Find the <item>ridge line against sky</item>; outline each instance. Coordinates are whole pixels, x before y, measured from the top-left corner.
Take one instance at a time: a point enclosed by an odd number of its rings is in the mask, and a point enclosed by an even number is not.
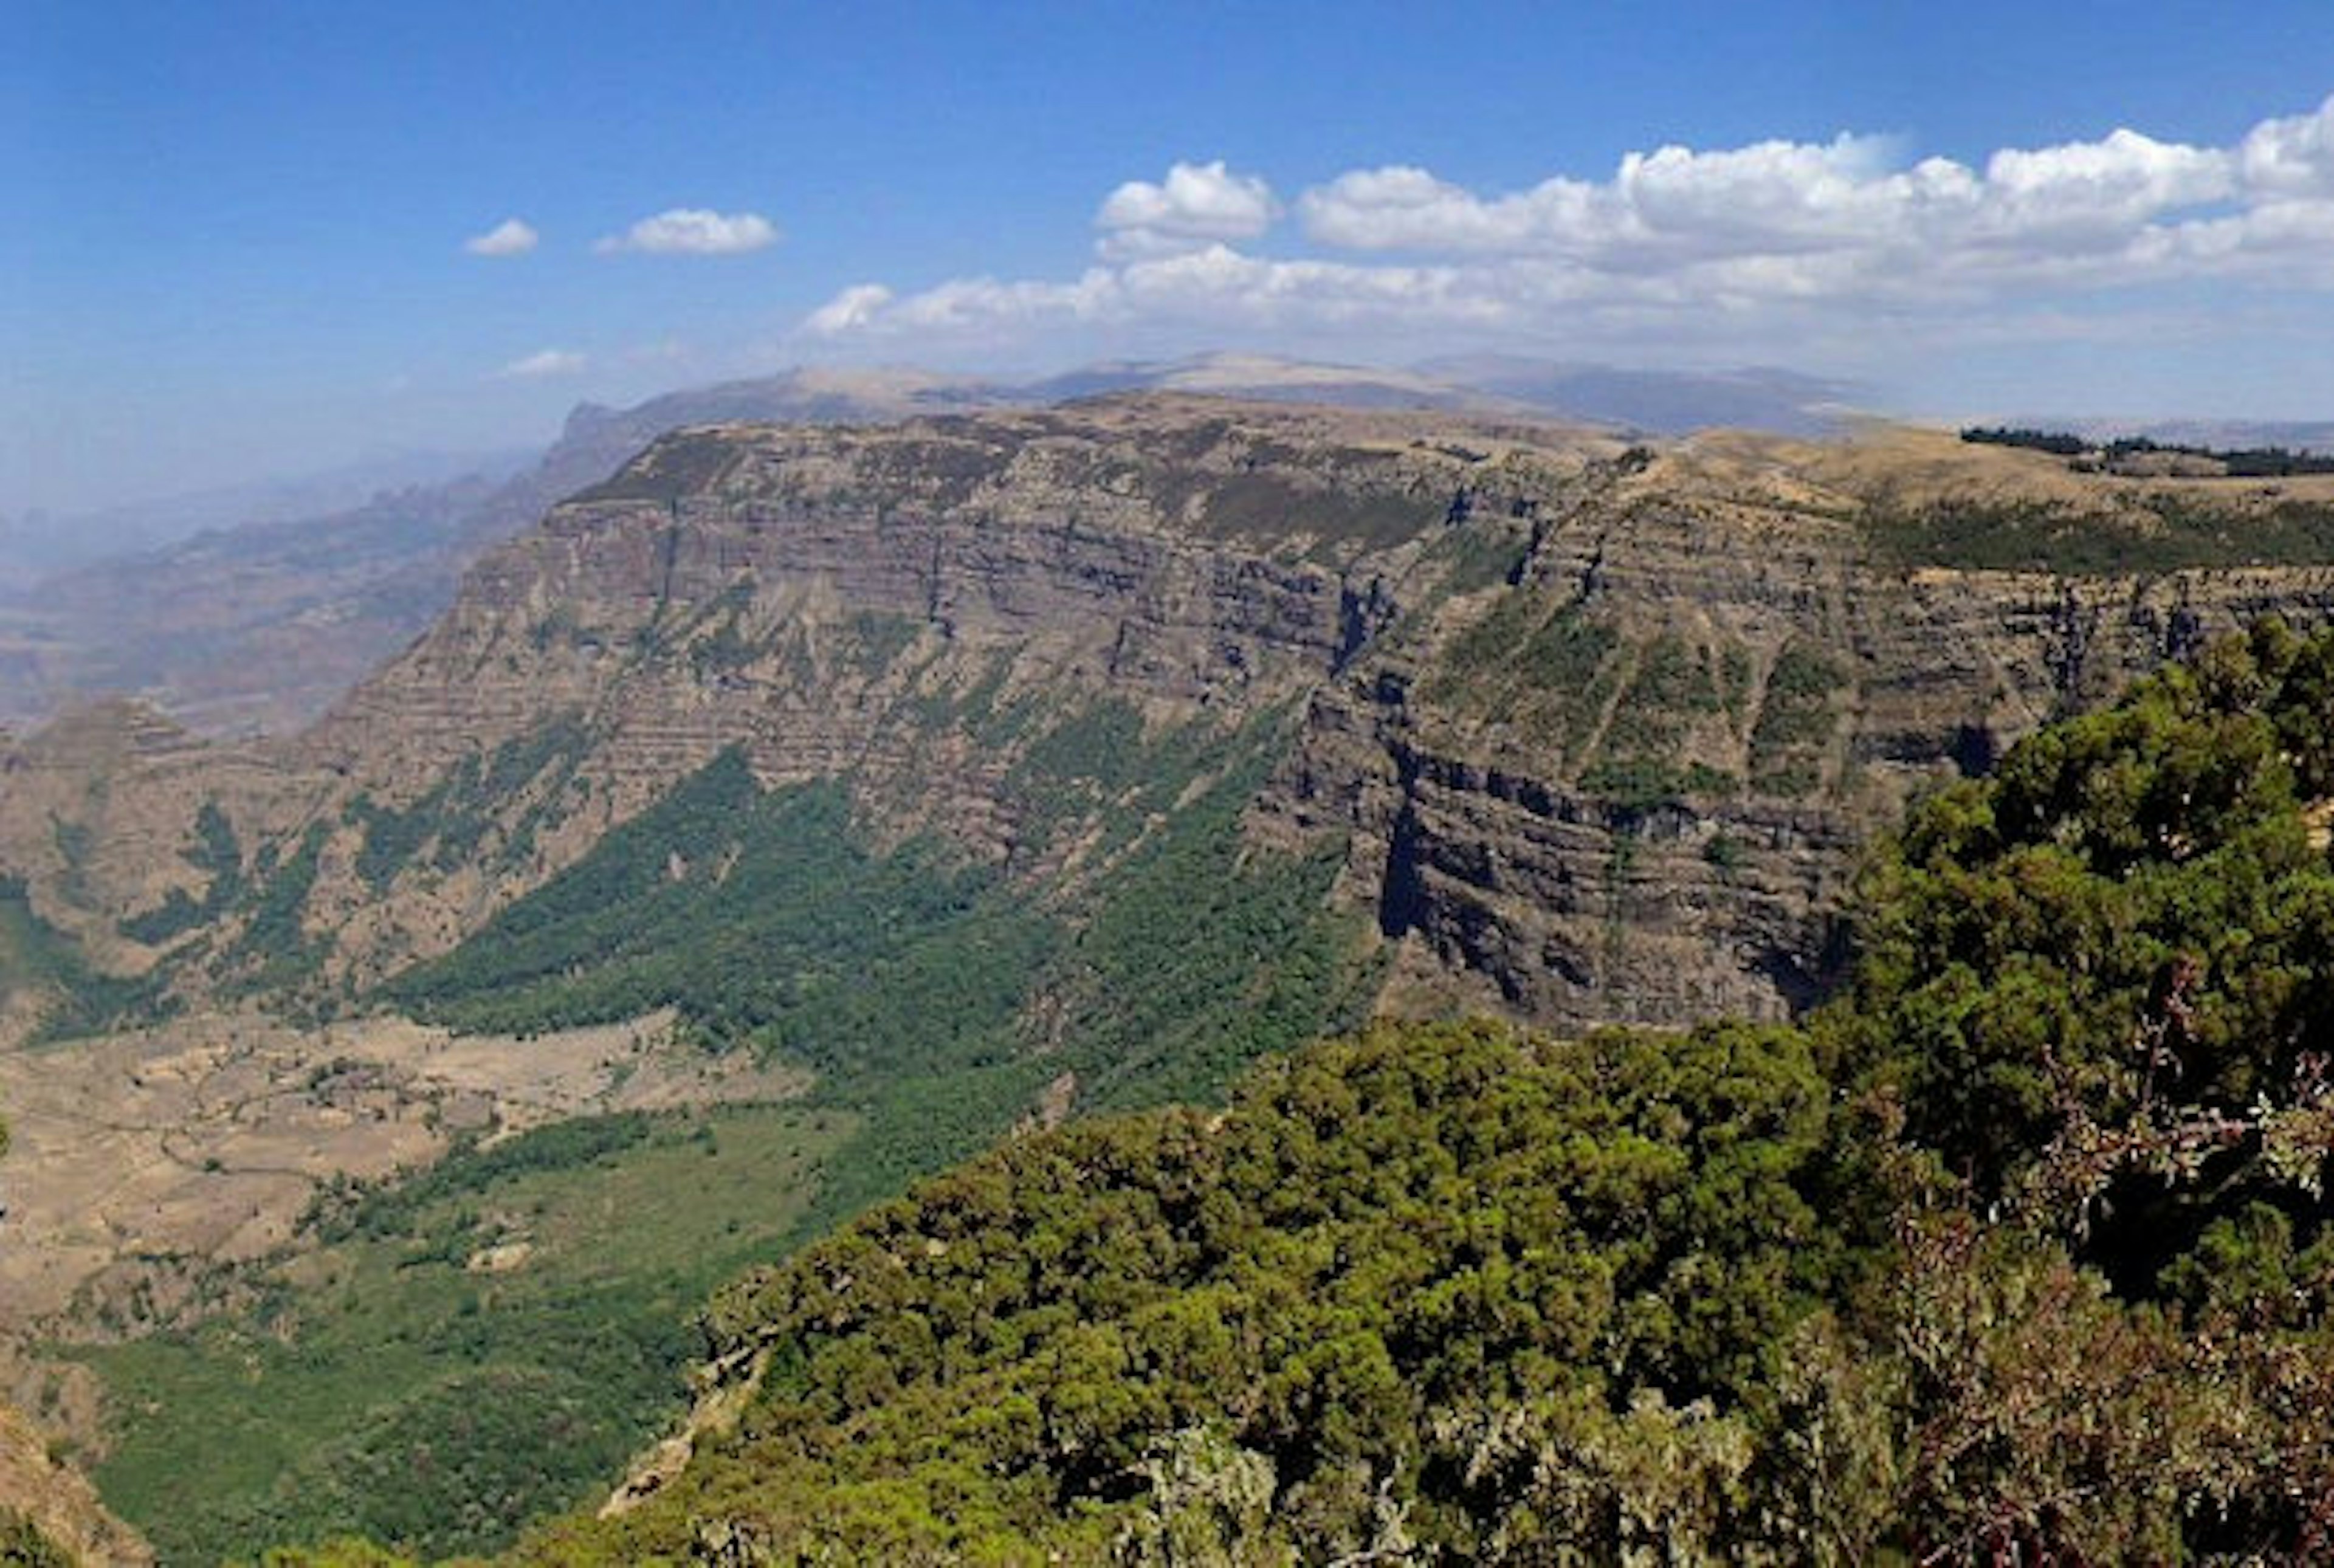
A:
[[[2334,418],[2334,14],[2326,5],[1643,5],[1624,16],[1528,5],[1159,6],[1123,4],[607,6],[471,3],[313,9],[237,0],[200,7],[25,1],[20,48],[0,65],[1,509],[80,506],[403,447],[484,447],[543,437],[578,398],[611,402],[802,363],[906,363],[1008,375],[1224,348],[1383,365],[1485,349],[1664,369],[1770,363],[1861,382],[1900,411]]]

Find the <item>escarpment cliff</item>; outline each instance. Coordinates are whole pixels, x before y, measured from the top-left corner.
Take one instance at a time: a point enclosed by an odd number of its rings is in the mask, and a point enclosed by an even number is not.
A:
[[[879,838],[934,830],[981,861],[1013,861],[1033,805],[1007,788],[1020,759],[1097,702],[1131,707],[1148,734],[1222,735],[1302,703],[1366,644],[1393,610],[1387,582],[1419,573],[1459,491],[1461,460],[1423,445],[1407,417],[1239,410],[1197,399],[1142,400],[871,429],[709,426],[671,435],[609,483],[582,493],[475,569],[449,615],[301,740],[295,753],[361,815],[470,813],[467,858],[426,851],[365,880],[344,873],[377,840],[341,827],[324,846],[317,892],[360,978],[438,949],[725,748],[738,746],[766,784],[847,777]],[[1611,446],[1593,437],[1535,434],[1555,460],[1577,468]]]
[[[1304,824],[1339,822],[1355,833],[1347,886],[1376,901],[1382,932],[1403,944],[1395,997],[1498,1005],[1571,1025],[1614,1020],[1664,1024],[1723,1013],[1774,1016],[1819,996],[1845,953],[1834,918],[1865,840],[1921,787],[1960,772],[1983,772],[2008,745],[2054,715],[2102,699],[2162,661],[2267,613],[2310,623],[2334,613],[2334,570],[2304,564],[2069,575],[2041,570],[1969,570],[1892,561],[1876,549],[1857,490],[1808,494],[1831,455],[1799,449],[1789,489],[1684,450],[1619,477],[1584,508],[1532,520],[1500,587],[1452,598],[1315,694],[1303,746],[1271,804]]]
[[[1203,751],[1208,736],[1268,735],[1276,760],[1242,830],[1259,844],[1335,846],[1344,860],[1336,896],[1375,921],[1390,1008],[1489,1004],[1556,1024],[1779,1014],[1819,994],[1840,957],[1834,916],[1863,839],[1927,781],[1978,769],[2051,713],[2095,700],[2203,637],[2268,611],[2314,621],[2334,611],[2334,486],[2072,476],[2043,457],[1894,430],[1820,445],[1725,435],[1650,447],[1531,422],[1145,396],[856,428],[718,425],[679,430],[473,567],[451,611],[302,736],[225,753],[168,740],[126,708],[82,717],[10,746],[0,856],[43,921],[82,938],[102,967],[185,991],[285,980],[355,992],[452,946],[721,753],[736,747],[765,785],[840,779],[875,839],[933,835],[1044,899],[1114,850],[1060,820],[1129,800],[1126,736]]]

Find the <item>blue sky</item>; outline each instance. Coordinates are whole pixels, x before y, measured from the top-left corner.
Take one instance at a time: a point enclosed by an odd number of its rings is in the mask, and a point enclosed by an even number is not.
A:
[[[1889,406],[1924,413],[2021,411],[2334,417],[2334,5],[888,5],[109,4],[11,0],[0,76],[0,510],[82,505],[417,447],[481,448],[547,438],[568,407],[805,362],[882,362],[1012,370],[1209,348],[1253,348],[1380,362],[1489,347],[1619,363],[1715,367],[1761,361],[1864,380]]]

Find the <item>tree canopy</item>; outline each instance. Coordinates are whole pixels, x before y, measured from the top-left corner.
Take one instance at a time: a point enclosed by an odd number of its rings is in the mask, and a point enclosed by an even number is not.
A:
[[[2334,1230],[2324,1185],[2334,1134],[2327,1063],[2334,1024],[2334,631],[2306,639],[2271,622],[2011,750],[1994,776],[1943,790],[1875,855],[1858,899],[1856,977],[1843,996],[1802,1023],[1550,1040],[1498,1023],[1384,1025],[1259,1067],[1221,1111],[1160,1111],[1018,1138],[722,1292],[704,1321],[715,1364],[758,1371],[734,1419],[702,1432],[689,1467],[629,1514],[555,1521],[521,1544],[520,1562],[1413,1562],[2321,1561],[2334,1547]]]

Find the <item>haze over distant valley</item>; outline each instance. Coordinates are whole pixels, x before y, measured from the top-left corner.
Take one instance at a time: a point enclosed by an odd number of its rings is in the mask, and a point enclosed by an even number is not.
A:
[[[0,578],[0,724],[31,725],[72,701],[128,694],[152,701],[191,727],[214,733],[286,732],[308,719],[426,626],[451,599],[459,573],[482,548],[529,524],[550,503],[609,474],[664,429],[739,418],[871,424],[932,412],[1030,405],[1148,389],[1374,406],[1507,410],[1656,434],[1730,424],[1802,435],[1835,428],[1851,411],[1856,390],[1773,370],[1699,375],[1625,371],[1493,356],[1405,372],[1218,353],[1162,363],[1107,362],[1021,382],[909,370],[807,370],[665,394],[622,411],[583,404],[570,413],[560,439],[539,454],[464,468],[455,479],[376,491],[361,505],[299,515],[300,497],[346,492],[360,475],[326,476],[133,509],[129,530],[161,542],[127,553],[108,548],[121,526],[105,516],[53,523],[21,558],[0,534],[0,570],[14,564],[24,583],[14,592]],[[256,509],[240,527],[213,524],[239,505]],[[198,522],[202,532],[173,542],[169,532]]]
[[[298,34],[207,7],[127,29],[37,5],[5,67],[11,97],[43,134],[0,142],[0,515],[70,516],[399,451],[506,451],[541,444],[577,399],[629,407],[670,389],[766,377],[781,368],[903,365],[1019,381],[1102,361],[1165,361],[1215,350],[1388,368],[1502,356],[1671,372],[1761,364],[1869,389],[1862,403],[1928,419],[2055,409],[2115,418],[2323,419],[2329,189],[2329,20],[2293,0],[2249,6],[2242,26],[2192,14],[2047,12],[1985,2],[1872,20],[1816,3],[1759,16],[1699,3],[1584,19],[1490,5],[1434,26],[1374,3],[1333,43],[1296,14],[1268,9],[1220,35],[1185,18],[1042,6],[1003,31],[969,7],[854,32],[825,16],[679,18],[648,37],[598,6],[546,36],[521,5],[442,28],[429,12]],[[660,105],[613,150],[598,105],[617,81]],[[509,60],[547,49],[542,92],[510,96]],[[1971,70],[1973,39],[2017,39]]]
[[[2334,10],[2322,5],[1444,6],[707,5],[93,6],[31,0],[0,51],[0,1562],[418,1568],[418,1564],[881,1563],[2319,1563],[2334,1538]]]

